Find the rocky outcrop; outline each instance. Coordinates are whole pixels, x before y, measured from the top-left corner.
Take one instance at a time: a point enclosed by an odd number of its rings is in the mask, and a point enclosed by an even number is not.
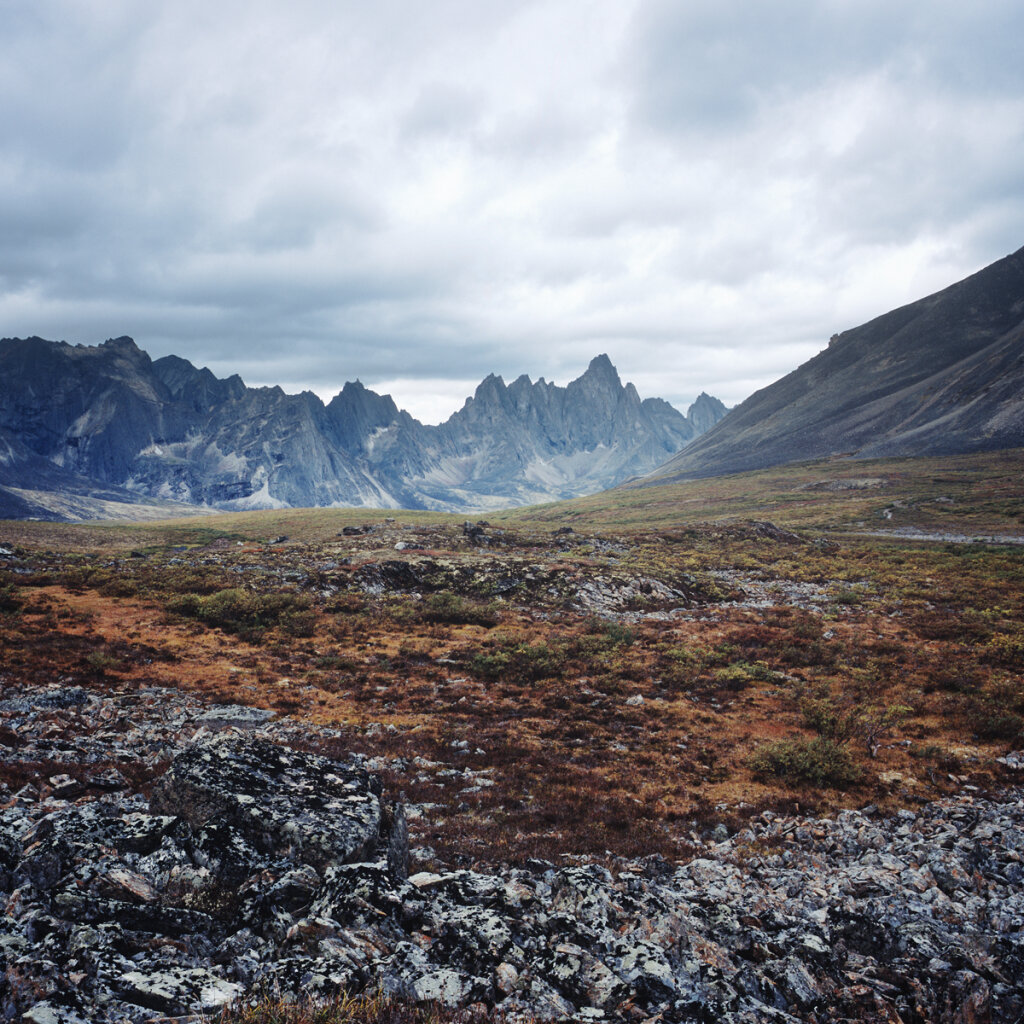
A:
[[[405,872],[387,860],[401,862],[405,830],[364,763],[336,761],[280,745],[316,731],[240,707],[204,709],[171,692],[111,698],[72,688],[30,693],[0,702],[0,714],[21,751],[2,745],[0,758],[111,755],[130,749],[155,763],[183,744],[149,801],[100,771],[74,791],[60,775],[9,796],[0,813],[0,883],[7,912],[0,942],[0,1001],[5,1019],[73,1024],[144,1020],[214,1011],[248,992],[269,989],[293,997],[379,989],[405,1000],[494,1007],[511,1019],[719,1021],[915,1020],[932,1022],[1015,1021],[1024,1011],[1024,797],[1018,788],[990,800],[968,793],[886,817],[870,807],[824,819],[763,814],[742,831],[693,838],[693,857],[675,864],[656,858],[601,865],[570,857],[562,865],[533,860],[496,874],[463,869]],[[92,725],[75,743],[53,743],[55,725]],[[1006,757],[1008,769],[1024,766],[1024,754]]]
[[[943,455],[1024,447],[1024,252],[1023,248],[951,287],[835,336],[818,355],[783,378],[748,398],[645,482],[650,484],[757,469],[782,463],[841,455],[868,458],[887,456]]]
[[[383,839],[387,850],[396,818],[392,813],[386,833],[379,781],[363,770],[284,748],[259,738],[219,738],[194,746],[179,756],[151,792],[150,809],[156,813],[179,818],[198,834],[216,830],[218,842],[231,849],[252,845],[262,855],[291,860],[321,870],[333,864],[372,859]],[[401,874],[407,874],[407,853],[397,855]]]
[[[500,507],[591,493],[655,468],[698,434],[718,411],[699,398],[694,422],[659,399],[641,400],[632,385],[623,385],[607,356],[598,356],[583,375],[565,388],[522,376],[507,387],[499,377],[489,376],[460,410],[441,426],[425,426],[397,408],[393,400],[351,382],[325,407],[315,394],[286,395],[280,388],[247,388],[238,376],[223,380],[175,355],[153,361],[127,337],[91,347],[28,338],[0,340],[0,512],[47,515],[47,502],[27,490],[127,502],[157,499],[227,509],[346,505],[454,510]],[[83,500],[76,505],[51,501],[53,519],[87,506]]]

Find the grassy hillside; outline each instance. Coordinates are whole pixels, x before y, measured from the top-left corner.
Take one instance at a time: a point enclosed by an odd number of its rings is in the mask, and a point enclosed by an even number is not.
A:
[[[1024,448],[1001,452],[950,457],[865,460],[829,459],[659,486],[624,485],[616,490],[568,502],[513,511],[507,515],[508,522],[581,526],[588,529],[664,529],[692,523],[736,519],[767,519],[790,528],[844,532],[911,527],[930,532],[1004,533],[1024,530]]]

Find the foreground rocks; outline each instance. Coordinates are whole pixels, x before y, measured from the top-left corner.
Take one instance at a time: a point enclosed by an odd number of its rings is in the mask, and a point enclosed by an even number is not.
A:
[[[1018,789],[994,801],[967,795],[887,819],[865,809],[825,820],[763,816],[750,827],[678,865],[655,858],[613,865],[528,863],[496,875],[464,870],[407,873],[405,819],[359,762],[339,763],[268,740],[275,726],[239,709],[202,715],[196,709],[191,728],[196,740],[182,748],[147,799],[124,790],[81,796],[24,792],[11,795],[0,816],[0,880],[6,920],[0,943],[0,1011],[5,1019],[43,1022],[145,1021],[207,1012],[266,988],[297,997],[377,987],[403,999],[495,1006],[508,1016],[582,1020],[735,1021],[791,1020],[1014,1021],[1024,1012],[1024,802]],[[23,736],[30,718],[91,700],[81,691],[56,691],[6,708]],[[165,731],[169,745],[188,731]]]

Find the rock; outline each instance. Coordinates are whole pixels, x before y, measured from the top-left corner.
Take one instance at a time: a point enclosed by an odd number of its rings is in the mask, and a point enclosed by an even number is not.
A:
[[[121,790],[128,787],[128,782],[124,775],[116,768],[111,768],[89,776],[88,781],[89,786],[99,790],[114,791]]]
[[[183,968],[173,967],[160,971],[134,971],[126,973],[120,980],[119,994],[127,1002],[166,1013],[181,1014],[196,1012],[206,1013],[218,1010],[242,995],[242,988],[239,984],[225,980],[202,968]]]
[[[67,774],[62,773],[49,778],[50,795],[58,799],[70,799],[84,792],[85,786],[78,780]]]
[[[504,996],[510,996],[516,989],[519,978],[519,972],[513,965],[503,961],[497,965],[494,971],[494,981],[496,989]]]
[[[454,1008],[465,1001],[467,996],[474,986],[473,979],[466,978],[454,969],[433,964],[422,950],[410,943],[402,942],[398,946],[387,964],[383,966],[380,982],[382,991],[389,995],[417,1003],[432,1003]]]
[[[407,874],[408,838],[402,808],[383,799],[380,784],[361,767],[290,749],[270,737],[311,739],[310,729],[276,717],[211,734],[200,722],[211,711],[184,694],[162,691],[116,698],[98,694],[35,714],[38,693],[13,694],[0,713],[18,724],[19,746],[5,755],[35,759],[62,751],[44,746],[55,716],[66,715],[82,733],[73,758],[129,752],[146,744],[177,754],[151,803],[120,788],[100,798],[9,800],[0,813],[0,883],[6,923],[0,931],[0,993],[4,1018],[42,1024],[128,1024],[207,1013],[248,991],[270,990],[291,998],[380,989],[397,997],[532,1019],[655,1021],[917,1020],[959,1022],[1014,1021],[1024,1013],[1024,802],[1019,787],[990,800],[974,794],[924,804],[886,820],[875,807],[822,819],[764,814],[732,836],[723,826],[694,841],[697,856],[682,865],[651,858],[608,866],[583,861],[564,867],[536,860],[492,874],[462,869]],[[469,771],[418,758],[401,770],[450,773],[461,786],[478,783]],[[131,710],[133,733],[107,732],[101,723]]]
[[[257,708],[239,705],[217,705],[198,719],[198,724],[208,730],[215,731],[229,728],[254,729],[262,725],[275,716],[276,712],[268,709]]]
[[[401,881],[409,877],[409,834],[404,806],[396,801],[383,805],[380,832],[386,843],[386,859],[389,872],[393,878]]]
[[[70,1009],[55,1006],[46,1000],[38,1003],[25,1012],[19,1019],[22,1024],[89,1024],[86,1019]]]
[[[483,544],[487,543],[487,538],[485,529],[481,526],[468,521],[463,523],[462,532],[471,543],[476,544]]]
[[[100,892],[113,898],[143,903],[153,903],[159,899],[160,893],[145,877],[120,866],[115,866],[101,876],[98,886]]]
[[[546,977],[566,996],[577,1005],[610,1009],[624,999],[628,991],[626,984],[600,959],[576,944],[563,942],[556,944],[549,958],[542,968]]]
[[[178,756],[153,790],[149,805],[155,813],[178,814],[195,830],[211,822],[234,829],[260,851],[275,856],[287,856],[321,869],[333,863],[372,859],[380,843],[383,826],[379,784],[375,788],[367,772],[319,756],[292,751],[257,737],[239,738],[231,735],[202,741]]]

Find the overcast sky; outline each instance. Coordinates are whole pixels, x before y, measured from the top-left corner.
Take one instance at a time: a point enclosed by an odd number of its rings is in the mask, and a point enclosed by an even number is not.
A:
[[[1024,6],[1017,0],[706,0],[358,0],[0,0],[0,336],[39,336],[89,344],[127,333],[155,357],[174,352],[226,376],[329,396],[356,377],[428,422],[450,415],[488,372],[568,382],[602,351],[640,391],[685,406],[703,389],[733,404],[810,358],[837,332],[945,286],[1024,245]]]

